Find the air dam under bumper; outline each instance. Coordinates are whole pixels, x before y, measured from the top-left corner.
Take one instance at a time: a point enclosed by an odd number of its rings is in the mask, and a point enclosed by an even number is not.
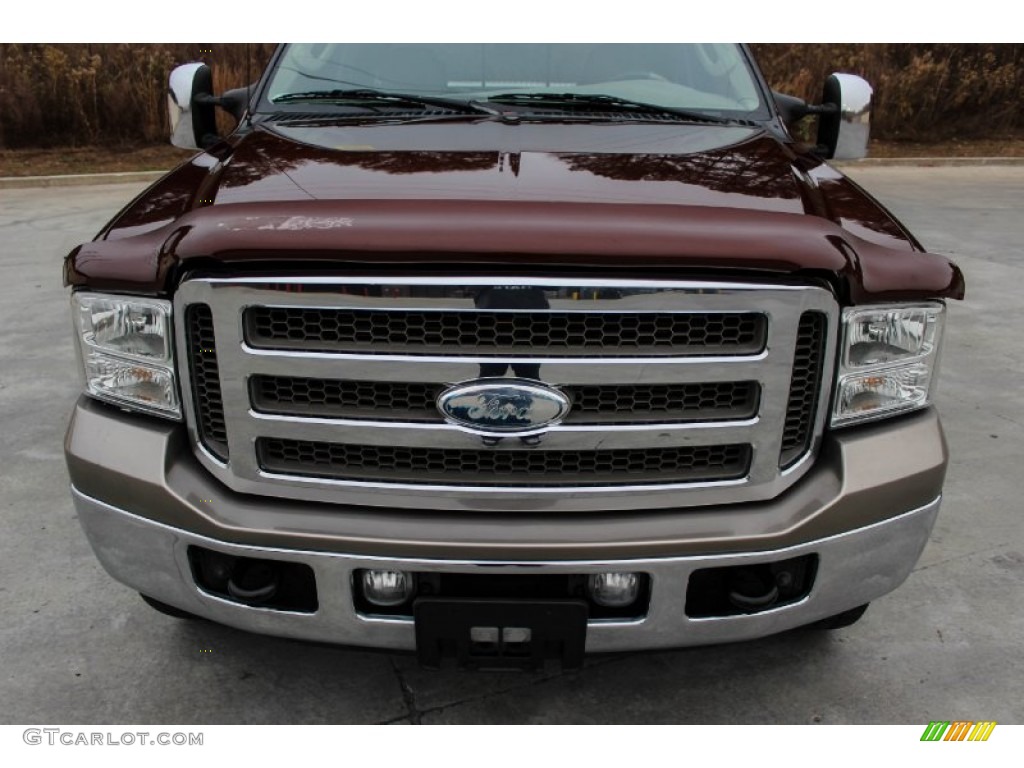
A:
[[[448,560],[395,559],[236,545],[200,536],[134,515],[73,490],[78,516],[101,563],[114,578],[156,599],[217,622],[258,633],[358,646],[411,650],[415,647],[414,625],[408,620],[362,616],[354,607],[351,589],[353,570],[362,569],[496,573],[582,573],[606,571],[642,571],[651,575],[652,587],[648,616],[638,621],[591,621],[585,647],[588,653],[688,646],[752,639],[797,627],[857,606],[891,592],[907,578],[927,542],[939,508],[939,498],[922,507],[869,526],[795,546],[763,552],[630,560],[525,562],[480,562]],[[776,561],[813,553],[820,558],[812,591],[800,602],[751,615],[696,619],[686,616],[683,609],[689,575],[697,569]],[[190,544],[230,554],[303,563],[314,570],[319,598],[318,611],[307,614],[244,606],[204,593],[194,583],[186,552]]]

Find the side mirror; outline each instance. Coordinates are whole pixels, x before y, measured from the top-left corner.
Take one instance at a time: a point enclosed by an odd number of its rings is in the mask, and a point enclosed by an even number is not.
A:
[[[215,113],[215,101],[213,94],[212,70],[204,63],[191,63],[179,66],[172,71],[169,79],[168,108],[172,144],[183,149],[201,149],[209,146],[218,140]]]
[[[781,118],[788,128],[792,131],[794,125],[804,117],[808,115],[816,112],[817,108],[806,103],[803,99],[772,90],[772,95]]]
[[[818,134],[818,143],[824,147],[826,158],[842,160],[860,159],[866,156],[869,135],[871,104],[873,90],[865,80],[855,75],[837,73],[830,76],[825,83],[822,100],[823,105],[834,105],[832,109],[821,113]]]

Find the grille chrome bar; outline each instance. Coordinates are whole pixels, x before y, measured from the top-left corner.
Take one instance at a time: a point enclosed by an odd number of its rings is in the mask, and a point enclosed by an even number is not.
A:
[[[187,306],[206,303],[212,314],[230,460],[226,465],[204,447],[196,429],[197,415],[189,377],[182,377],[188,423],[200,462],[228,486],[241,492],[357,505],[475,511],[503,510],[545,512],[672,508],[768,499],[782,492],[807,470],[822,433],[825,409],[817,402],[810,415],[807,445],[783,470],[780,466],[800,319],[806,311],[822,315],[825,329],[835,329],[838,307],[828,290],[809,286],[667,281],[513,278],[503,283],[542,291],[550,311],[579,313],[738,314],[759,316],[765,334],[756,351],[733,355],[687,355],[685,351],[636,357],[567,354],[530,357],[528,348],[515,355],[484,355],[456,348],[440,348],[423,355],[385,346],[357,352],[260,349],[248,343],[245,318],[249,307],[270,307],[477,312],[474,296],[496,282],[494,278],[380,278],[280,278],[272,280],[253,278],[186,280],[176,293],[176,322],[182,325]],[[754,382],[759,391],[755,416],[694,421],[643,418],[614,424],[568,420],[545,433],[537,445],[481,444],[481,438],[453,425],[403,420],[375,420],[372,411],[355,418],[343,413],[259,414],[250,401],[253,376],[285,376],[347,381],[414,382],[446,386],[490,374],[498,362],[507,375],[534,378],[563,389],[581,388]],[[735,445],[750,446],[749,465],[741,476],[663,474],[662,482],[615,477],[610,485],[531,483],[473,485],[448,475],[438,478],[383,471],[356,479],[301,475],[281,464],[262,465],[255,449],[261,438],[366,447],[368,454],[381,447],[486,452],[656,451]],[[830,388],[835,333],[825,333],[817,390]],[[177,333],[180,360],[190,359],[182,326]]]
[[[747,441],[759,445],[767,444],[751,432],[759,424],[759,417],[750,420],[702,423],[661,424],[639,423],[624,425],[555,425],[542,435],[539,442],[524,444],[515,439],[504,439],[500,444],[501,450],[594,450],[599,447],[628,448],[716,444]],[[315,435],[321,441],[330,442],[332,436],[345,435],[344,443],[371,446],[401,445],[415,447],[480,447],[481,438],[456,425],[444,424],[314,418],[299,419],[277,415],[258,414],[253,411],[254,435],[301,440]]]
[[[760,380],[768,353],[749,356],[702,358],[565,358],[549,359],[514,356],[506,358],[506,376],[530,366],[542,366],[543,380],[553,386],[600,384],[668,384]],[[423,357],[399,355],[375,356],[258,350],[241,343],[239,351],[248,372],[279,376],[300,375],[331,380],[344,371],[345,379],[399,382],[415,381],[447,384],[479,378],[482,365],[493,364],[493,359],[474,357]]]

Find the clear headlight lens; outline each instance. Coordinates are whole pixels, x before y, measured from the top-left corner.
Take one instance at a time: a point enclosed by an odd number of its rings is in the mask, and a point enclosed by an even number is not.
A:
[[[171,303],[163,300],[87,293],[73,293],[72,308],[87,394],[134,409],[176,418],[181,416],[171,338]]]
[[[87,346],[125,356],[148,360],[168,361],[170,355],[168,325],[171,307],[167,301],[89,294],[74,294],[76,307],[76,317],[82,341]]]
[[[883,308],[850,311],[845,318],[847,343],[845,348],[844,363],[850,369],[872,367],[930,355],[937,344],[942,316],[942,305],[925,307]]]
[[[937,303],[917,306],[890,306],[847,310],[844,314],[844,337],[832,417],[833,426],[869,420],[924,407],[931,402],[936,375],[945,307]]]

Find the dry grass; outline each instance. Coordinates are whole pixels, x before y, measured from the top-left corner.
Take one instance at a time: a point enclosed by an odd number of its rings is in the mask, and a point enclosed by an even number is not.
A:
[[[929,157],[946,158],[969,157],[1024,157],[1024,135],[999,140],[991,139],[977,139],[951,140],[939,142],[921,142],[901,141],[897,142],[875,141],[870,144],[868,157],[881,158],[922,158]]]
[[[171,169],[193,154],[164,143],[158,145],[120,148],[94,147],[0,150],[0,177],[98,173],[157,170],[162,171]]]

